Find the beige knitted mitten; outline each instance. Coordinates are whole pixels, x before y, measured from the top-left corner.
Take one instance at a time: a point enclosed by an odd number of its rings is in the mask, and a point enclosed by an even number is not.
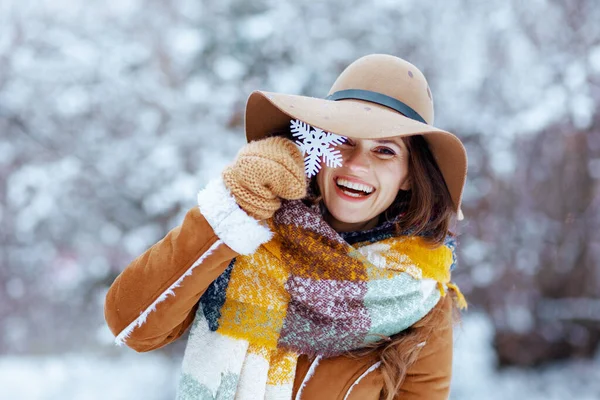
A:
[[[239,151],[233,164],[225,168],[222,175],[225,184],[235,198],[238,205],[251,216],[257,219],[262,220],[272,217],[282,204],[280,198],[291,200],[304,198],[307,193],[307,182],[304,172],[304,161],[302,152],[291,140],[281,137],[270,137],[248,143]]]

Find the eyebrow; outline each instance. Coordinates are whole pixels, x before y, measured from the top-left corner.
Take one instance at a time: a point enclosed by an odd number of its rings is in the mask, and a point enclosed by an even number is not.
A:
[[[376,143],[381,144],[394,144],[402,148],[402,145],[397,142],[393,140],[387,139],[375,139]]]

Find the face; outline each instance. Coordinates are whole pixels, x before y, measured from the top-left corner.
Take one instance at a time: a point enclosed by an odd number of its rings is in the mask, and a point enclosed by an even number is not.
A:
[[[338,168],[329,168],[324,163],[316,179],[328,212],[325,218],[330,225],[338,232],[369,229],[377,225],[378,216],[392,204],[399,190],[406,190],[410,188],[408,167],[409,155],[408,149],[400,137],[380,139],[348,139],[345,143],[336,147],[340,152],[343,158],[342,166]]]

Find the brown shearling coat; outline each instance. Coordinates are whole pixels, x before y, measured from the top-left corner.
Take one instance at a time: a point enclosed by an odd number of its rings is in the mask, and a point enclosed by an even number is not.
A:
[[[214,232],[224,232],[224,225],[218,220],[230,218],[227,213],[207,217],[206,208],[195,206],[187,212],[181,225],[173,229],[162,239],[130,263],[115,280],[107,293],[105,305],[105,318],[110,329],[117,338],[136,351],[145,352],[160,348],[180,337],[192,323],[201,296],[207,288],[226,268],[232,259],[238,255],[224,238],[232,233],[218,235]],[[302,391],[302,400],[344,399],[355,400],[379,400],[383,387],[383,379],[379,369],[363,375],[377,360],[372,357],[357,359],[340,356],[321,360]],[[410,367],[397,399],[406,400],[440,400],[448,398],[451,376],[453,341],[451,328],[445,328],[435,332],[420,352],[418,360]],[[311,362],[306,356],[301,356],[298,361],[294,384],[294,398],[309,369]],[[452,312],[450,296],[446,296],[435,306],[443,309],[450,321]],[[245,236],[249,232],[239,232]]]

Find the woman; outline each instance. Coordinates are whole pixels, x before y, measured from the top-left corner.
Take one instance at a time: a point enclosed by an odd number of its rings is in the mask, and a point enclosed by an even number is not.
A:
[[[124,343],[138,351],[151,351],[177,339],[191,326],[183,362],[178,399],[447,399],[451,374],[453,302],[466,307],[463,297],[449,279],[454,263],[454,240],[448,229],[453,218],[460,215],[460,202],[466,174],[466,153],[458,137],[433,126],[433,102],[425,77],[414,65],[394,56],[375,54],[356,60],[339,76],[326,99],[261,92],[251,93],[246,108],[246,133],[249,143],[239,151],[235,162],[198,194],[198,206],[189,210],[182,223],[135,260],[117,277],[106,296],[105,317],[118,343]]]

